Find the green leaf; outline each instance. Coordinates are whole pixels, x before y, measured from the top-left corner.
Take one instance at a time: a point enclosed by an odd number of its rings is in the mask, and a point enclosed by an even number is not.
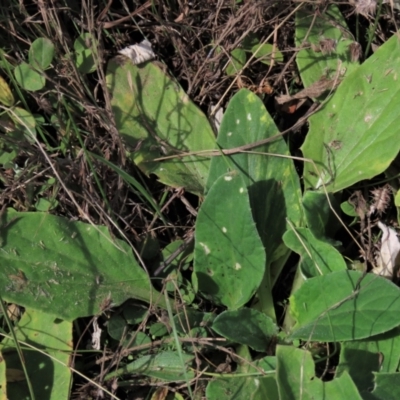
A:
[[[340,350],[340,362],[336,371],[336,376],[341,376],[345,370],[351,376],[359,391],[369,391],[373,386],[373,371],[379,371],[380,367],[380,358],[382,357],[377,350],[377,345],[373,346],[372,342],[364,340],[366,341],[352,341],[341,343]]]
[[[301,256],[301,270],[302,274],[305,278],[309,278],[330,273],[334,271],[346,270],[347,268],[346,264],[341,254],[331,245],[325,242],[316,239],[308,229],[304,228],[299,228],[295,231],[291,230],[286,232],[283,237],[284,242],[289,248],[297,253]]]
[[[380,372],[393,373],[397,371],[400,359],[400,327],[396,328],[383,334],[374,336],[366,339],[341,343],[339,363],[336,370],[336,375],[340,376],[344,371],[348,372],[360,391],[369,392],[374,385],[374,372]]]
[[[277,334],[278,329],[272,319],[259,311],[247,308],[233,311],[226,311],[217,316],[212,326],[213,330],[230,341],[248,346],[257,351],[265,352],[273,336]]]
[[[359,216],[356,211],[354,205],[350,204],[349,201],[344,201],[346,202],[341,203],[340,207],[341,207],[342,212],[349,216],[353,217],[357,217]]]
[[[152,324],[149,330],[149,334],[154,338],[162,337],[167,335],[169,332],[167,328],[166,324],[159,322],[155,322],[157,323]]]
[[[400,207],[400,190],[397,190],[396,194],[395,195],[395,203],[396,207]]]
[[[114,339],[118,341],[120,341],[127,332],[127,322],[119,315],[114,315],[108,320],[107,325],[107,331],[110,336]]]
[[[379,351],[383,356],[383,360],[380,360],[380,372],[397,372],[400,360],[400,327],[396,327],[396,328],[390,331],[380,335],[375,336],[370,338],[370,341],[374,344],[371,346],[376,346],[375,351],[377,352]]]
[[[27,307],[21,319],[14,330],[18,339],[23,341],[50,355],[51,357],[38,351],[30,349],[23,350],[24,361],[37,399],[66,399],[70,397],[70,386],[72,377],[71,370],[67,367],[73,350],[72,345],[72,326],[71,322],[55,320],[53,316]],[[16,350],[14,342],[6,337],[0,344],[7,369],[23,370]],[[26,383],[7,384],[7,399],[30,399]],[[20,343],[21,348],[25,346]]]
[[[147,174],[156,174],[162,183],[174,187],[184,187],[189,191],[199,195],[203,194],[210,163],[209,158],[194,155],[169,159],[162,161],[152,161],[160,157],[178,155],[182,152],[193,152],[213,149],[215,145],[215,138],[211,127],[206,117],[190,100],[180,86],[155,64],[149,62],[139,66],[133,65],[131,61],[127,60],[121,65],[114,59],[108,63],[107,78],[107,84],[112,100],[112,106],[118,131],[128,144],[134,149],[134,162]]]
[[[76,65],[79,72],[83,74],[88,74],[94,72],[96,69],[96,65],[92,49],[86,49],[76,53]]]
[[[341,377],[329,382],[324,382],[315,376],[315,366],[310,352],[289,346],[277,346],[277,365],[276,376],[279,394],[279,399],[292,400],[320,400],[343,399],[362,400],[354,383],[348,374],[344,373]]]
[[[237,373],[246,373],[253,374],[260,373],[260,368],[264,372],[275,372],[276,368],[276,356],[267,356],[253,360],[249,350],[247,346],[241,346],[237,348],[237,354],[244,359],[238,361]],[[245,349],[246,353],[240,350]],[[243,360],[245,360],[251,361],[250,363]],[[247,352],[248,356],[245,356]]]
[[[245,64],[246,60],[246,54],[244,50],[240,49],[235,49],[231,52],[230,57],[231,55],[230,61],[225,71],[227,75],[235,75],[242,69]]]
[[[375,387],[371,394],[372,395],[371,399],[378,400],[398,400],[400,396],[400,384],[399,386],[400,378],[400,373],[375,373]]]
[[[77,37],[75,41],[73,46],[75,51],[78,52],[82,52],[88,49],[92,49],[94,44],[95,39],[91,33],[85,32],[87,33],[83,33]]]
[[[145,272],[137,263],[130,248],[124,241],[112,240],[106,228],[102,226],[95,227],[81,222],[71,222],[66,219],[36,212],[19,213],[8,211],[2,220],[0,260],[3,266],[0,272],[0,289],[4,300],[45,312],[70,321],[76,318],[100,313],[107,304],[119,305],[129,298],[135,298],[146,302],[158,301],[157,292],[153,290]],[[163,297],[160,303],[165,305]]]
[[[17,154],[17,152],[13,150],[14,151],[9,152],[5,151],[0,151],[0,165],[1,165],[6,169],[14,167],[12,161],[16,158]]]
[[[217,156],[212,158],[207,187],[210,188],[217,178],[230,170],[236,170],[242,174],[249,191],[251,206],[258,230],[266,249],[269,261],[279,258],[280,254],[274,255],[282,241],[282,236],[289,226],[286,221],[286,217],[296,226],[301,223],[303,216],[299,178],[291,159],[282,157],[290,154],[283,138],[279,137],[272,142],[254,149],[258,154],[246,153],[240,153],[225,157]],[[255,94],[243,88],[230,101],[222,121],[218,137],[218,145],[223,149],[234,148],[258,141],[276,135],[279,131],[259,98]],[[281,155],[276,157],[272,154]]]
[[[252,217],[247,190],[240,174],[231,173],[220,177],[211,188],[199,211],[196,222],[194,271],[198,281],[198,290],[207,298],[217,304],[226,306],[232,309],[236,309],[247,303],[254,294],[261,282],[264,273],[266,258],[263,246]]]
[[[79,71],[83,74],[88,74],[94,72],[96,69],[96,64],[95,60],[94,51],[96,49],[95,45],[97,42],[94,36],[90,33],[86,32],[81,34],[74,42],[74,47],[76,54],[76,65]]]
[[[216,315],[212,313],[205,313],[189,308],[183,312],[179,313],[174,316],[175,326],[178,332],[188,334],[190,330],[200,327],[204,326],[205,327],[209,327],[212,323]]]
[[[400,289],[391,282],[382,277],[370,274],[364,275],[355,271],[340,271],[309,279],[290,298],[291,312],[297,323],[294,331],[291,335],[291,339],[299,339],[336,342],[337,341],[361,339],[389,331],[400,324],[400,316],[398,312],[400,305]]]
[[[54,55],[54,51],[55,49],[53,43],[49,39],[45,38],[37,38],[32,44],[29,50],[29,62],[31,66],[40,70],[45,70],[51,63],[53,59]]]
[[[16,80],[20,86],[24,89],[31,91],[37,91],[42,89],[45,85],[45,79],[42,75],[37,72],[27,63],[23,62],[14,69],[14,75]]]
[[[59,203],[55,200],[50,201],[44,198],[39,198],[35,205],[36,210],[38,211],[45,212],[55,208],[58,204]]]
[[[125,338],[121,344],[123,347],[131,349],[130,350],[130,352],[135,352],[136,354],[141,353],[147,353],[149,348],[152,341],[149,336],[142,332],[134,331],[132,331],[127,334],[126,334]],[[147,349],[145,345],[149,345]]]
[[[135,354],[144,354],[148,353],[150,347],[151,341],[151,340],[145,333],[141,332],[133,331],[135,332],[130,332],[126,334],[125,339],[122,343],[122,347],[129,348],[131,352],[135,352]],[[146,345],[148,345],[147,349]]]
[[[242,44],[242,48],[246,51],[251,52],[253,47],[261,42],[256,34],[251,32],[252,33],[247,34],[245,38],[243,39]]]
[[[170,381],[180,381],[185,380],[185,371],[189,379],[193,379],[194,375],[193,371],[187,369],[187,365],[194,359],[194,355],[182,354],[185,365],[181,365],[181,359],[177,352],[165,351],[154,355],[146,355],[107,375],[104,380],[108,380],[112,378],[129,374],[139,374]]]
[[[307,191],[303,197],[303,204],[307,225],[310,230],[315,237],[320,240],[325,241],[334,245],[338,245],[339,243],[331,239],[341,226],[337,216],[340,212],[340,209],[335,197],[331,194],[327,196],[325,193],[311,191]],[[336,212],[336,216],[330,206],[330,204]]]
[[[363,64],[354,72],[345,78],[335,93],[324,106],[322,110],[310,117],[310,130],[302,147],[304,157],[312,159],[318,167],[320,173],[317,177],[312,163],[305,163],[304,178],[306,188],[321,188],[324,183],[328,192],[336,192],[364,179],[369,179],[384,171],[398,154],[400,147],[400,141],[395,140],[398,130],[398,105],[400,101],[400,86],[398,79],[397,72],[400,68],[400,45],[398,36],[395,35],[385,43]]]
[[[251,52],[256,55],[254,56],[258,59],[263,63],[269,65],[274,61],[275,62],[283,62],[284,60],[283,54],[277,48],[270,44],[266,43],[262,44],[257,44],[252,47]]]
[[[206,396],[208,400],[217,400],[221,399],[236,400],[240,400],[244,397],[254,400],[275,400],[279,398],[277,386],[275,378],[276,361],[275,357],[268,356],[252,361],[249,351],[248,346],[238,346],[236,349],[239,357],[237,361],[239,366],[234,374],[225,374],[219,379],[215,379],[208,384],[206,391]]]
[[[274,376],[254,377],[233,376],[230,378],[215,379],[208,384],[206,391],[206,398],[209,400],[241,400],[245,398],[251,400],[275,400],[279,398],[276,382]]]
[[[247,152],[239,153],[229,156],[213,156],[207,185],[209,189],[216,179],[228,170],[235,170],[241,173],[248,189],[253,216],[256,222],[258,231],[266,250],[267,260],[265,276],[258,292],[258,300],[257,309],[274,318],[274,308],[271,292],[272,288],[270,275],[279,276],[280,270],[270,271],[270,266],[273,261],[284,257],[287,250],[283,245],[282,236],[289,226],[287,219],[291,221],[295,226],[300,225],[303,218],[299,178],[291,159],[283,157],[290,154],[283,138],[279,137],[265,145],[256,147],[254,152]],[[279,132],[261,100],[255,94],[242,88],[230,101],[222,121],[218,136],[218,145],[225,150],[241,146],[274,136]]]
[[[304,87],[308,87],[323,77],[337,78],[342,78],[344,72],[348,75],[359,67],[358,61],[351,61],[350,46],[355,44],[347,27],[346,21],[343,17],[339,9],[336,5],[330,5],[324,13],[315,18],[315,13],[309,9],[305,8],[301,8],[296,14],[296,26],[295,39],[296,47],[302,49],[297,53],[296,60]]]
[[[123,304],[123,316],[128,323],[132,325],[135,325],[141,323],[145,317],[146,313],[148,312],[147,307],[140,306],[135,304],[130,304],[130,302]]]

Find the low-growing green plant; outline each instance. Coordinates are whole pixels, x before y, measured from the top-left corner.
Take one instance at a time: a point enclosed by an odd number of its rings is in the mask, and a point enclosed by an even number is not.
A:
[[[113,237],[104,226],[74,221],[42,211],[53,210],[59,203],[58,199],[41,197],[57,184],[51,177],[35,193],[36,212],[20,212],[4,207],[0,215],[0,291],[5,323],[1,331],[0,393],[12,399],[32,398],[65,399],[69,396],[73,372],[81,376],[88,363],[80,363],[73,328],[75,319],[88,317],[92,340],[90,353],[98,352],[103,362],[113,359],[113,364],[90,382],[112,398],[118,398],[105,387],[117,378],[119,386],[130,385],[131,376],[143,376],[155,384],[185,383],[189,398],[194,398],[193,380],[200,382],[208,399],[391,399],[399,398],[398,382],[400,355],[400,288],[388,279],[368,272],[365,264],[360,272],[349,259],[335,233],[344,225],[341,212],[363,221],[374,213],[348,197],[347,188],[382,174],[393,177],[390,166],[400,150],[396,122],[400,94],[397,73],[400,67],[400,41],[397,33],[360,66],[351,56],[354,41],[344,34],[345,21],[337,7],[329,7],[315,25],[303,10],[296,14],[297,65],[306,88],[324,77],[336,80],[337,91],[317,97],[321,102],[316,112],[309,117],[310,129],[303,145],[304,174],[300,179],[285,139],[259,97],[247,89],[239,90],[228,102],[216,139],[205,114],[191,101],[179,84],[155,62],[133,65],[129,59],[118,56],[108,62],[106,82],[117,133],[123,140],[129,157],[146,176],[154,175],[166,186],[185,189],[201,199],[193,234],[164,246],[159,258],[160,242],[149,234],[133,252],[127,241]],[[163,206],[157,203],[141,181],[111,162],[107,154],[98,155],[87,150],[72,116],[83,112],[80,104],[68,104],[56,126],[68,126],[77,132],[74,138],[65,137],[58,150],[64,155],[69,151],[84,154],[91,166],[105,165],[127,183],[157,219],[168,225]],[[46,83],[45,73],[54,59],[54,45],[47,39],[37,39],[30,46],[28,63],[12,67],[17,87],[30,91],[41,91]],[[1,125],[10,136],[36,144],[36,118],[18,104],[7,81],[0,78]],[[72,59],[82,76],[99,69],[93,34],[83,33],[75,41]],[[243,67],[248,49],[260,60],[271,52],[277,62],[281,54],[253,36],[244,39],[243,48],[231,51],[232,61],[226,72],[232,75]],[[291,292],[283,322],[277,314],[274,287],[291,254],[298,255],[293,281],[287,280]],[[0,159],[5,168],[17,157],[18,146],[5,141]],[[24,308],[22,318],[14,314],[13,304]],[[329,379],[325,379],[332,358],[336,360]],[[118,349],[118,361],[114,355],[100,349]],[[87,338],[75,324],[76,336]],[[29,386],[12,384],[27,379]],[[80,207],[81,217],[89,219]]]
[[[29,51],[29,63],[23,62],[14,68],[14,73],[15,79],[22,88],[31,91],[37,91],[43,89],[46,81],[43,73],[50,65],[54,56],[54,45],[49,39],[43,38],[37,38],[31,45]]]

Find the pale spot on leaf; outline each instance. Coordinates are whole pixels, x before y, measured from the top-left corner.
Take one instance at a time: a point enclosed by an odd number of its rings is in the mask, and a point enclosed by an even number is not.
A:
[[[240,193],[244,193],[244,189],[242,186],[239,191]]]
[[[252,119],[251,114],[249,114],[251,113],[247,114],[247,118],[250,122]]]
[[[240,120],[238,118],[236,121],[236,124],[239,124],[240,122]]]
[[[372,119],[372,115],[368,114],[367,114],[364,119],[365,122],[367,123],[371,121]]]
[[[222,232],[225,233],[227,232],[227,229],[224,227],[222,227]]]
[[[228,132],[227,135],[228,137],[232,136],[232,132]]]
[[[240,264],[238,263],[236,263],[235,266],[235,270],[240,270],[242,268]]]
[[[225,176],[224,179],[226,181],[231,181],[232,180],[232,176]]]
[[[203,248],[206,255],[210,254],[210,250],[207,245],[201,242],[199,243],[202,248]]]
[[[185,93],[182,97],[181,95],[181,99],[184,104],[188,104],[190,101],[190,100],[189,96]]]

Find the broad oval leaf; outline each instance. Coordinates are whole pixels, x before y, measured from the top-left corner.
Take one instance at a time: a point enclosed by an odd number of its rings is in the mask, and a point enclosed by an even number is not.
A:
[[[29,63],[34,67],[43,70],[47,68],[51,63],[53,59],[54,55],[54,45],[49,39],[45,38],[37,38],[32,44],[29,50]]]
[[[249,192],[250,203],[259,234],[266,250],[267,257],[266,272],[258,293],[259,300],[257,308],[273,318],[275,313],[271,292],[272,288],[271,276],[275,279],[279,274],[284,263],[275,263],[271,269],[272,261],[285,258],[288,251],[282,241],[282,235],[289,226],[288,219],[296,226],[300,225],[303,218],[299,177],[290,158],[286,143],[261,100],[252,92],[242,89],[230,100],[222,121],[218,136],[218,145],[223,149],[239,148],[269,138],[270,142],[255,148],[247,152],[240,152],[230,155],[213,157],[207,184],[210,188],[217,178],[230,170],[236,170],[242,175]]]
[[[64,218],[37,212],[16,213],[9,210],[2,220],[0,261],[2,265],[0,272],[0,289],[4,300],[45,312],[70,321],[80,317],[101,313],[103,309],[111,304],[116,305],[120,304],[129,298],[135,298],[146,302],[157,301],[157,292],[153,291],[148,277],[136,261],[129,246],[124,241],[112,240],[106,228],[102,226],[95,227],[81,222],[71,222]],[[165,301],[161,298],[161,306],[165,305]]]
[[[257,351],[265,352],[273,336],[277,335],[278,329],[272,319],[264,314],[256,310],[247,308],[231,311],[229,310],[224,312],[217,316],[213,323],[212,328],[217,333],[231,341],[245,345],[246,345]]]
[[[250,300],[260,284],[264,274],[266,258],[265,251],[253,220],[247,190],[241,175],[237,173],[232,173],[220,177],[211,188],[199,211],[196,222],[195,237],[195,250],[194,271],[197,278],[198,290],[207,298],[217,304],[226,306],[231,309],[236,309],[242,306]]]
[[[270,262],[275,258],[273,254],[278,248],[282,241],[282,236],[288,226],[286,222],[287,217],[295,226],[300,225],[303,218],[300,185],[298,175],[289,156],[289,152],[285,142],[261,100],[249,90],[242,89],[231,99],[225,112],[219,132],[217,143],[223,149],[235,148],[256,142],[271,137],[271,142],[254,148],[254,152],[241,152],[228,156],[219,156],[213,157],[207,184],[208,189],[218,177],[226,173],[228,169],[240,171],[248,189],[251,205],[256,223]],[[275,135],[279,135],[273,141],[272,139]]]
[[[323,14],[316,18],[314,12],[310,9],[303,7],[296,13],[296,33],[295,42],[297,47],[301,49],[297,54],[296,60],[303,83],[306,88],[322,78],[327,76],[337,80],[342,78],[344,73],[348,74],[357,69],[359,65],[358,60],[352,61],[351,50],[351,46],[358,46],[353,40],[344,18],[339,9],[336,5],[330,5]]]
[[[211,127],[205,115],[191,101],[182,88],[157,65],[149,62],[139,65],[133,65],[131,61],[127,60],[113,59],[109,62],[107,72],[107,83],[112,99],[112,106],[118,131],[128,144],[134,150],[134,161],[146,174],[155,173],[164,184],[175,187],[184,187],[189,191],[199,195],[203,194],[210,162],[208,157],[192,155],[181,157],[182,153],[210,150],[215,147],[215,138]],[[162,162],[153,160],[165,156],[175,156]]]
[[[291,335],[291,339],[299,339],[331,342],[361,339],[389,331],[400,324],[400,316],[398,311],[400,306],[400,289],[387,279],[371,274],[364,275],[360,272],[352,271],[340,271],[309,279],[290,297],[291,313],[297,322]]]
[[[227,378],[219,378],[212,381],[208,384],[206,392],[206,398],[209,400],[242,400],[244,397],[253,400],[274,400],[279,399],[279,395],[274,374],[267,376],[248,377],[244,376],[235,376]]]
[[[19,84],[22,88],[31,91],[37,91],[42,89],[45,85],[45,78],[40,74],[34,70],[32,66],[24,62],[23,62],[14,69],[14,74],[15,78]]]
[[[336,192],[364,179],[369,179],[383,172],[398,154],[400,147],[398,136],[398,105],[400,101],[400,86],[397,72],[400,68],[400,47],[399,36],[396,34],[385,43],[363,64],[354,72],[346,77],[340,85],[335,93],[319,112],[310,117],[310,130],[302,147],[303,153],[305,157],[313,160],[318,170],[310,163],[305,163],[304,178],[306,188],[322,189],[323,184],[329,192]]]

